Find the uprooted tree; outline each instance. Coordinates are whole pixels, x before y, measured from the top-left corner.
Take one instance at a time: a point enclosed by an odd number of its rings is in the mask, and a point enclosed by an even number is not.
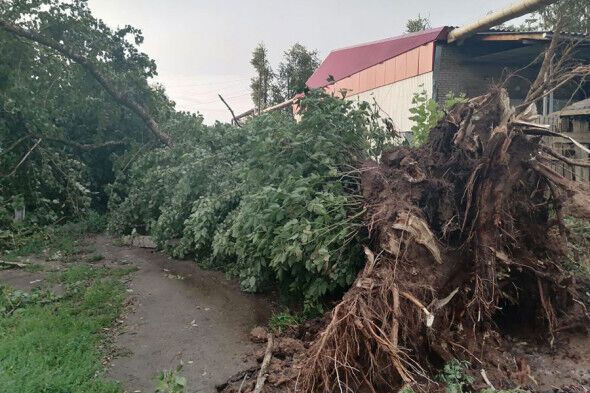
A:
[[[507,92],[499,88],[454,107],[432,131],[427,144],[417,149],[398,147],[385,153],[380,164],[368,162],[363,165],[362,188],[367,208],[367,225],[371,236],[366,265],[349,291],[335,308],[326,327],[307,354],[299,382],[304,391],[336,391],[344,389],[382,391],[407,385],[420,389],[428,386],[437,361],[447,361],[454,358],[465,359],[509,373],[505,366],[494,362],[494,354],[502,340],[503,321],[520,318],[551,340],[558,332],[584,325],[590,317],[580,291],[580,282],[562,267],[566,244],[563,214],[590,219],[590,190],[588,185],[567,180],[551,168],[555,159],[566,161],[561,155],[542,144],[542,135],[558,135],[533,122],[533,102],[574,78],[588,75],[588,67],[570,64],[566,57],[569,46],[556,58],[559,49],[556,38],[547,50],[540,73],[524,103],[515,109],[510,107]],[[587,161],[572,164],[588,166]]]
[[[498,89],[457,106],[435,127],[427,144],[418,149],[396,148],[386,152],[380,165],[370,162],[365,165],[362,184],[369,211],[367,216],[372,242],[365,267],[343,300],[333,311],[327,327],[310,350],[300,382],[306,391],[335,391],[341,385],[357,391],[364,386],[380,391],[408,384],[425,386],[433,374],[432,357],[445,361],[454,358],[474,359],[475,353],[492,352],[498,339],[497,324],[509,310],[526,315],[535,327],[545,330],[548,336],[585,322],[590,316],[580,296],[576,279],[559,265],[566,255],[562,213],[590,218],[590,191],[586,186],[565,179],[553,171],[538,137],[530,137],[546,130],[529,123],[527,112],[516,113],[509,105],[506,91]]]
[[[515,324],[552,342],[559,333],[587,325],[590,318],[587,298],[588,282],[563,268],[567,243],[563,218],[565,214],[590,219],[590,186],[564,178],[551,168],[558,161],[571,165],[590,166],[587,161],[572,161],[543,144],[543,136],[566,137],[533,122],[535,110],[533,103],[556,88],[590,74],[590,67],[575,64],[568,55],[574,47],[558,45],[557,37],[548,48],[538,77],[523,104],[514,109],[504,88],[492,88],[489,93],[458,104],[441,119],[430,133],[427,143],[418,148],[394,147],[385,152],[379,162],[367,161],[360,166],[361,186],[366,210],[365,221],[370,240],[365,249],[366,265],[343,298],[325,318],[325,325],[307,350],[297,356],[283,377],[274,378],[276,388],[285,387],[305,392],[371,392],[396,391],[405,386],[415,391],[431,391],[436,388],[433,377],[444,363],[454,359],[463,359],[475,364],[487,383],[492,380],[497,388],[514,387],[509,378],[511,370],[499,354],[508,347],[504,335],[508,326]]]

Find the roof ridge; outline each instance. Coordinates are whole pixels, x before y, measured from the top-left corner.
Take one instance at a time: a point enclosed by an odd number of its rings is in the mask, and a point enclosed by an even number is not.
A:
[[[439,26],[441,27],[432,28],[410,33],[401,34],[397,36],[371,41],[361,43],[339,48],[331,50],[329,53],[333,53],[345,50],[371,45],[383,43],[397,40],[407,38],[438,32],[442,32],[446,28],[449,26]]]

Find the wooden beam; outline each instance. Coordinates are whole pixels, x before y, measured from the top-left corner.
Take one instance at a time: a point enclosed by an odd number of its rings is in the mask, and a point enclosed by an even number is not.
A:
[[[545,33],[510,33],[508,34],[486,34],[478,35],[477,38],[482,41],[510,41],[533,40],[541,40],[545,41],[549,40]]]

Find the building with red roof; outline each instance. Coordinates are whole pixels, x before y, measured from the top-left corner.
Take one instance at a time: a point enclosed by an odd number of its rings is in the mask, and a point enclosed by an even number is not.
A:
[[[524,99],[530,82],[537,74],[540,61],[534,62],[544,50],[552,37],[552,32],[520,32],[501,30],[488,30],[476,33],[464,39],[448,42],[446,37],[453,27],[441,27],[339,49],[332,51],[308,80],[306,85],[311,89],[323,88],[326,92],[351,99],[377,103],[384,116],[390,117],[397,129],[402,132],[411,130],[410,110],[414,94],[422,91],[440,103],[449,92],[474,96],[484,93],[491,85],[500,84],[506,87],[515,104]],[[565,86],[547,98],[539,108],[540,114],[547,115],[562,108],[570,102],[585,98],[590,94],[590,89],[587,82],[581,89],[574,90],[571,86]],[[590,62],[590,47],[585,36],[570,33],[569,38],[585,40],[578,53],[585,61]],[[519,77],[510,77],[516,71]]]

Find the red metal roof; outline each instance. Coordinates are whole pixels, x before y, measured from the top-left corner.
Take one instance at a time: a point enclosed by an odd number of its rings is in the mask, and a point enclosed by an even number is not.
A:
[[[330,75],[337,81],[406,52],[420,46],[439,39],[445,38],[448,31],[447,27],[439,27],[415,33],[407,34],[378,41],[366,43],[332,51],[307,81],[307,86],[312,89],[322,87],[329,84],[328,79]]]

